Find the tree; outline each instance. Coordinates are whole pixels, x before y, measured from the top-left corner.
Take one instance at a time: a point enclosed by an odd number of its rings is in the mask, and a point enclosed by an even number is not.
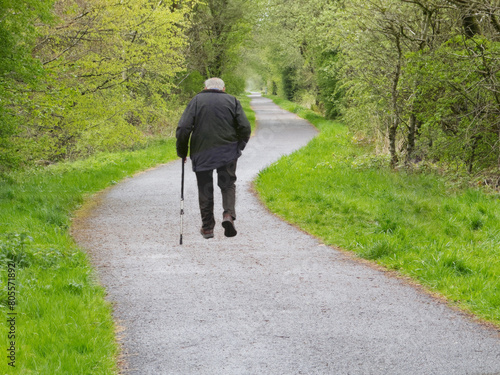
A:
[[[209,0],[195,5],[191,20],[192,24],[187,34],[189,39],[189,46],[187,54],[188,71],[196,71],[206,78],[211,77],[220,77],[224,79],[229,92],[239,95],[244,89],[244,78],[236,73],[239,65],[242,45],[249,39],[252,23],[254,3],[247,0]]]
[[[163,131],[154,127],[159,123],[166,123],[170,113],[166,100],[175,84],[174,80],[177,74],[184,69],[184,55],[186,19],[194,2],[138,0],[125,0],[118,3],[111,0],[97,0],[55,2],[52,15],[59,21],[55,24],[43,23],[37,25],[38,40],[31,51],[46,74],[41,86],[36,90],[28,91],[31,106],[18,109],[17,116],[25,121],[20,135],[12,140],[27,162],[52,162],[65,158],[88,154],[100,150],[112,150],[139,142],[145,133]]]
[[[344,113],[350,126],[371,130],[379,129],[386,134],[393,167],[403,155],[406,163],[417,160],[430,159],[434,161],[456,162],[458,166],[465,165],[471,174],[475,168],[486,169],[494,160],[499,168],[498,131],[497,78],[499,73],[496,20],[498,8],[487,2],[408,0],[389,1],[353,2],[345,3],[337,12],[338,21],[334,38],[339,41],[342,58],[341,80],[347,92],[344,108]]]
[[[53,19],[50,11],[53,0],[0,0],[0,55],[0,172],[17,165],[20,161],[15,152],[15,148],[12,143],[12,138],[17,132],[19,127],[22,122],[18,115],[19,109],[27,105],[26,92],[31,89],[36,89],[38,83],[44,72],[39,61],[31,56],[31,50],[36,44],[38,32],[35,26],[36,22],[49,22]]]

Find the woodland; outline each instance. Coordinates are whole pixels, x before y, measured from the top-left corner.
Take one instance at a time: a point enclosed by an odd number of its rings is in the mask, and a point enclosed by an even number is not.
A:
[[[229,93],[239,95],[248,90],[258,90],[300,103],[329,118],[340,118],[349,128],[356,142],[369,144],[378,155],[385,155],[392,168],[412,168],[423,166],[473,178],[478,184],[498,187],[500,183],[500,0],[253,0],[0,0],[0,173],[85,157],[95,153],[142,147],[152,139],[172,137],[180,114],[186,102],[202,88],[206,77],[218,76],[224,79]]]

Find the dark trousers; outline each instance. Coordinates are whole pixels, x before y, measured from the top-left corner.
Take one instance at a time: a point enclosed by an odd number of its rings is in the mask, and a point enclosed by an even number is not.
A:
[[[215,225],[214,212],[213,214],[214,204],[214,195],[213,174],[213,170],[197,172],[196,173],[199,197],[199,203],[203,229],[213,229]],[[237,179],[236,174],[237,159],[217,169],[218,179],[218,186],[220,187],[222,195],[222,203],[225,215],[227,213],[232,215],[233,219],[236,219],[235,204],[235,192],[236,190],[235,183]]]

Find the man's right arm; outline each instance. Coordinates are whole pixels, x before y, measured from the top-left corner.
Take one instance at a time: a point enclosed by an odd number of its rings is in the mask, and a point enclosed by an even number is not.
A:
[[[177,155],[181,158],[187,157],[189,145],[189,139],[194,127],[195,116],[196,112],[196,101],[194,97],[184,111],[179,121],[176,133],[177,142],[176,143]]]

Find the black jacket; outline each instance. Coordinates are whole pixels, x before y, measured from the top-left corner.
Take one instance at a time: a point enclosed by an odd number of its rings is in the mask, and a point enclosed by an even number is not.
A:
[[[204,90],[193,98],[186,108],[178,124],[176,133],[177,141],[177,155],[182,158],[188,155],[188,143],[194,172],[216,169],[238,158],[248,142],[251,132],[250,124],[239,102],[235,97],[218,90]]]

